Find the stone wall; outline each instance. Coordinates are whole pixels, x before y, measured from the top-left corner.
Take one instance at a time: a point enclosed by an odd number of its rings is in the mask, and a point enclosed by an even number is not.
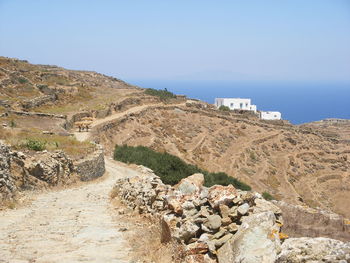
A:
[[[291,236],[296,237],[301,237],[305,236],[312,237],[326,237],[346,241],[350,241],[350,221],[339,215],[329,212],[318,209],[289,204],[281,201],[274,201],[274,204],[278,206],[281,209],[284,216],[284,231]]]
[[[102,176],[105,172],[104,152],[102,146],[98,145],[97,145],[97,147],[96,151],[95,151],[84,158],[76,161],[74,163],[74,168],[77,173],[82,181],[88,181]]]
[[[31,190],[45,188],[51,186],[68,184],[75,180],[74,175],[73,163],[71,159],[66,156],[62,151],[49,152],[45,151],[25,154],[23,152],[13,151],[6,145],[0,142],[0,202],[8,200],[14,199],[21,190]]]
[[[40,106],[47,103],[56,101],[57,100],[57,96],[56,94],[52,94],[50,95],[46,95],[38,97],[32,99],[26,100],[21,103],[23,108],[25,109],[29,109]]]
[[[185,252],[184,262],[228,263],[237,262],[251,263],[256,262],[308,262],[313,259],[315,263],[325,259],[329,262],[343,262],[339,260],[350,260],[350,243],[345,243],[327,238],[319,239],[306,238],[302,239],[294,238],[288,241],[288,236],[281,232],[283,225],[282,210],[271,202],[264,200],[259,193],[242,191],[235,188],[231,185],[225,186],[216,185],[209,188],[203,186],[204,178],[203,174],[195,174],[182,180],[175,186],[164,185],[151,169],[139,166],[140,175],[118,180],[114,189],[123,203],[142,214],[149,214],[160,220],[162,242],[167,242],[174,239],[183,246]],[[319,254],[318,246],[328,248]],[[314,244],[313,248],[307,245]]]

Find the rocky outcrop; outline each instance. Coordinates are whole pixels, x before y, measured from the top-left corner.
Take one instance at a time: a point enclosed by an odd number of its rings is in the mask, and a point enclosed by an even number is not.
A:
[[[327,238],[310,238],[305,237],[301,238],[291,238],[286,240],[282,245],[282,252],[280,253],[276,262],[279,263],[288,263],[311,262],[336,262],[343,263],[350,262],[350,242],[346,243],[340,241]]]
[[[126,205],[142,214],[149,214],[159,219],[161,227],[161,242],[177,241],[184,247],[185,255],[184,262],[217,262],[221,263],[244,262],[250,263],[257,262],[307,262],[314,258],[314,262],[330,259],[326,262],[350,262],[341,260],[348,260],[348,244],[336,240],[326,239],[313,239],[293,238],[289,240],[287,235],[281,232],[283,225],[282,210],[271,202],[264,200],[259,193],[242,191],[231,186],[224,186],[216,185],[209,188],[203,186],[204,178],[202,174],[195,174],[182,180],[175,186],[165,185],[150,169],[140,166],[141,175],[118,180],[115,189],[116,193]],[[325,252],[317,253],[320,246]]]
[[[73,161],[61,151],[49,152],[45,151],[39,152],[28,152],[24,153],[16,151],[11,151],[9,147],[0,142],[0,202],[15,198],[18,192],[24,190],[30,190],[46,188],[52,186],[69,184],[80,179],[83,181],[91,180],[104,174],[105,170],[103,148],[100,146],[96,146],[96,150],[81,160]]]
[[[79,176],[81,181],[88,181],[94,179],[103,175],[105,171],[104,153],[103,148],[99,145],[97,145],[95,151],[84,158],[76,161],[74,163],[74,168],[76,172]]]
[[[286,233],[290,236],[295,237],[302,237],[306,236],[311,237],[326,237],[346,241],[350,240],[350,221],[339,215],[319,209],[315,209],[305,206],[288,204],[288,203],[280,201],[273,201],[275,205],[281,209],[284,216],[284,224],[283,228]]]
[[[233,262],[250,263],[271,262],[275,262],[278,253],[281,249],[279,234],[280,227],[276,223],[276,219],[274,213],[270,211],[251,215],[242,220],[242,224],[237,232],[223,247],[218,250],[218,261],[221,263],[229,263]]]
[[[29,154],[25,154],[21,152],[11,151],[9,147],[0,142],[0,201],[10,200],[14,198],[20,190],[30,190],[44,188],[50,186],[61,185],[66,184],[74,180],[74,175],[73,162],[62,151],[50,152],[45,151]]]

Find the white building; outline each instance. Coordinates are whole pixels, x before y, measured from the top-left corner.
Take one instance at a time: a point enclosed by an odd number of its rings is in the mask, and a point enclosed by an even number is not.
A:
[[[216,98],[215,100],[215,104],[218,109],[221,106],[226,106],[230,108],[232,110],[245,110],[252,111],[256,113],[257,109],[256,105],[252,105],[251,103],[251,99],[239,98]]]
[[[276,111],[260,111],[260,119],[267,120],[280,120],[282,119],[281,114],[280,112]]]

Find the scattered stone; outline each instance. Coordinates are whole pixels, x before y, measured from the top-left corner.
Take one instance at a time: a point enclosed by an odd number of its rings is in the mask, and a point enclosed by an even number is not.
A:
[[[320,237],[318,238],[311,238],[303,237],[301,238],[290,238],[285,241],[282,245],[282,251],[278,256],[277,263],[282,263],[307,262],[350,262],[350,242],[347,243],[340,241],[332,239]]]
[[[207,221],[204,224],[206,227],[212,230],[215,230],[220,228],[221,224],[221,217],[218,215],[209,215],[211,216],[207,217]]]

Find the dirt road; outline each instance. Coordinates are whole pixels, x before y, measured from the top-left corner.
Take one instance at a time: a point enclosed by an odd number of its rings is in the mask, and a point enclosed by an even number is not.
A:
[[[0,262],[22,263],[27,262],[45,263],[58,262],[130,262],[128,255],[129,250],[123,234],[124,223],[119,220],[117,213],[112,213],[110,206],[109,194],[117,178],[134,175],[138,173],[111,160],[106,160],[106,169],[108,173],[105,177],[93,182],[77,187],[41,194],[28,206],[13,210],[0,211]]]

